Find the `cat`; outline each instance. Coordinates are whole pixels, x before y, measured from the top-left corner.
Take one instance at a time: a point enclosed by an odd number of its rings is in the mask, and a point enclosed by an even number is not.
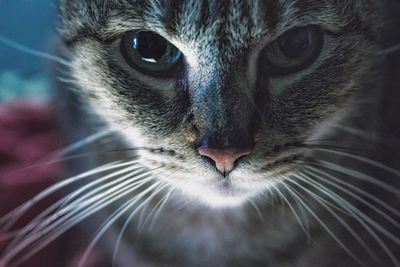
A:
[[[60,122],[67,142],[78,144],[75,153],[83,156],[68,165],[66,184],[75,184],[75,190],[55,206],[59,213],[45,215],[51,220],[40,224],[2,258],[6,265],[25,251],[36,251],[75,225],[93,233],[93,225],[101,226],[83,258],[82,263],[95,245],[102,248],[114,266],[126,267],[143,266],[221,266],[321,267],[352,266],[400,266],[397,252],[400,248],[399,173],[396,169],[398,132],[394,127],[397,118],[386,119],[396,108],[395,89],[399,73],[397,45],[399,41],[397,10],[399,5],[395,1],[349,0],[255,0],[144,0],[61,0],[61,33],[64,46],[59,49],[69,60],[59,75],[67,76],[59,87]],[[91,220],[83,220],[96,213]]]

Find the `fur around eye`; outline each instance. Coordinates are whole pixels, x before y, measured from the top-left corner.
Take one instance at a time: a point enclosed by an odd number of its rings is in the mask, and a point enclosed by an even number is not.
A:
[[[261,56],[262,60],[267,62],[268,74],[278,76],[291,74],[306,68],[314,62],[320,54],[323,46],[323,35],[319,28],[315,26],[308,26],[306,27],[300,27],[289,30],[276,39],[276,40],[264,49]]]
[[[158,34],[148,31],[140,31],[132,31],[123,35],[120,48],[123,56],[129,65],[141,72],[153,76],[159,76],[166,77],[173,74],[181,64],[181,60],[183,56],[182,52],[169,42]]]

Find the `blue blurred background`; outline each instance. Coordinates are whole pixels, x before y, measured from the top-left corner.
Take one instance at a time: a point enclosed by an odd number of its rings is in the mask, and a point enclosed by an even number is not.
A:
[[[50,79],[51,69],[54,63],[46,59],[31,55],[20,50],[5,44],[1,41],[3,37],[13,41],[28,48],[54,54],[57,35],[56,25],[58,17],[57,0],[0,0],[0,101],[8,101],[20,98],[30,98],[39,99],[46,98],[52,94]]]

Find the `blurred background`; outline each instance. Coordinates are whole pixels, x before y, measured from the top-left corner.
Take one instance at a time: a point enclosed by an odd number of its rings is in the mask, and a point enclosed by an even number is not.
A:
[[[57,27],[58,13],[57,0],[0,0],[0,218],[54,183],[62,177],[62,165],[49,156],[62,146],[62,139],[58,130],[55,112],[51,97],[54,93],[54,82],[56,78],[54,72],[55,62],[44,57],[48,55],[56,56],[57,44]],[[74,263],[75,251],[80,249],[77,236],[69,234],[49,246],[45,250],[21,265],[21,267],[75,267]],[[51,205],[56,199],[47,198],[32,209],[30,213],[17,224],[15,228],[21,227],[25,225],[45,208]],[[2,265],[1,260],[7,246],[13,237],[12,230],[4,232],[0,220],[0,267],[9,267]],[[90,267],[100,266],[96,264]]]
[[[0,102],[10,101],[21,98],[38,99],[46,98],[52,94],[51,86],[49,80],[51,69],[54,63],[46,59],[38,57],[22,51],[22,47],[17,47],[7,41],[12,41],[27,48],[53,54],[55,49],[54,45],[56,42],[57,4],[57,0],[0,0]]]

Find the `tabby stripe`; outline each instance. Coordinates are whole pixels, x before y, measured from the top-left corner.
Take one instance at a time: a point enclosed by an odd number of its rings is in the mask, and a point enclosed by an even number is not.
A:
[[[217,30],[216,35],[219,43],[223,48],[225,45],[229,45],[229,37],[228,39],[230,29],[227,29],[226,25],[227,19],[226,15],[227,16],[229,9],[229,4],[227,0],[223,0],[219,1],[217,9],[216,8],[217,16],[214,17],[217,18],[221,18],[221,22]]]
[[[199,27],[201,28],[204,25],[208,25],[210,22],[210,8],[209,1],[207,0],[203,0],[201,4],[200,13]]]
[[[168,2],[165,7],[165,16],[162,20],[168,33],[172,35],[176,35],[178,31],[180,20],[181,22],[181,17],[183,13],[184,0],[174,0],[172,1],[168,1]]]
[[[270,27],[275,27],[278,23],[280,19],[280,15],[282,12],[282,7],[279,1],[277,0],[267,0],[265,1],[261,1],[260,4],[261,8],[263,11],[264,16],[263,17],[264,19]]]

